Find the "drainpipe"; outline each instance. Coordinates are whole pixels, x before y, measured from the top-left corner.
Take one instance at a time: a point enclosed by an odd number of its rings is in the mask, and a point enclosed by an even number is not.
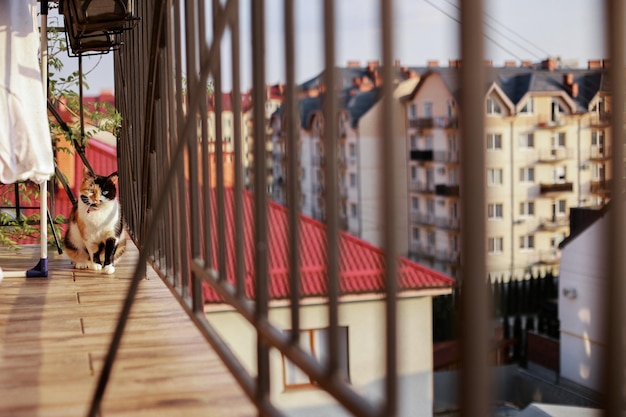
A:
[[[582,206],[581,183],[581,169],[582,169],[581,165],[582,161],[581,154],[581,120],[582,116],[578,117],[577,140],[577,179],[578,191],[577,189],[578,206],[580,207]]]
[[[357,197],[357,217],[358,227],[357,225],[358,233],[357,237],[362,238],[362,223],[363,203],[361,199],[361,192],[362,176],[360,166],[361,145],[360,134],[360,130],[354,128],[355,136],[356,157]],[[347,207],[347,212],[350,213],[350,207]]]
[[[515,262],[515,239],[514,235],[515,217],[514,194],[514,145],[515,141],[514,136],[514,119],[512,118],[510,122],[510,138],[511,136],[510,145],[511,143],[510,150],[510,207],[511,218],[510,231],[511,238],[510,259],[510,279],[513,279]]]

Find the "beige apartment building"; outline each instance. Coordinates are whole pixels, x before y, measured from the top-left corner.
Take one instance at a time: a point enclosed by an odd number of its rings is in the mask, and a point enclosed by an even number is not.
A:
[[[552,270],[557,272],[560,253],[558,245],[569,233],[569,211],[572,206],[603,206],[609,200],[611,140],[608,125],[611,110],[610,101],[604,91],[605,75],[600,61],[590,62],[588,69],[558,69],[554,60],[547,60],[538,65],[510,66],[487,69],[488,84],[485,94],[485,138],[459,138],[457,107],[458,95],[457,78],[458,62],[452,62],[450,67],[428,69],[413,92],[402,99],[405,104],[409,161],[410,207],[410,257],[454,277],[463,256],[458,252],[462,227],[460,221],[459,154],[463,146],[482,146],[486,147],[487,231],[487,269],[492,276],[519,277],[529,270]]]
[[[460,251],[461,222],[460,157],[463,146],[484,146],[486,150],[487,224],[487,268],[492,276],[519,277],[528,271],[557,271],[560,253],[557,246],[569,232],[569,208],[580,206],[602,206],[609,200],[611,143],[608,123],[611,111],[610,100],[604,90],[605,77],[603,61],[591,61],[587,69],[559,68],[555,60],[549,59],[539,64],[507,63],[503,68],[487,67],[485,96],[485,138],[460,138],[457,81],[460,62],[451,60],[449,67],[439,67],[435,61],[424,68],[398,68],[395,93],[397,131],[392,139],[379,137],[380,103],[378,68],[374,62],[365,67],[351,66],[339,69],[339,131],[338,186],[341,197],[340,220],[343,229],[377,246],[382,246],[380,231],[382,199],[380,187],[381,167],[376,165],[377,155],[388,140],[400,141],[405,144],[397,158],[403,193],[397,197],[405,208],[396,213],[384,213],[403,220],[400,248],[413,259],[455,278],[462,258]],[[321,95],[324,91],[320,76],[301,85],[299,151],[302,213],[325,222],[325,165]],[[282,115],[279,110],[272,118],[273,175],[272,198],[286,205],[286,138],[282,130]]]

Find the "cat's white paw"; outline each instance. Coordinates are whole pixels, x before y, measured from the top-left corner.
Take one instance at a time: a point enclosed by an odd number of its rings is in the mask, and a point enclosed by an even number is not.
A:
[[[102,270],[102,265],[97,263],[92,263],[92,267],[94,271],[98,271]]]
[[[108,264],[102,268],[102,273],[105,274],[112,274],[115,272],[115,268],[112,264]]]
[[[75,263],[75,268],[78,269],[88,269],[90,268],[92,263],[90,262],[79,262]]]

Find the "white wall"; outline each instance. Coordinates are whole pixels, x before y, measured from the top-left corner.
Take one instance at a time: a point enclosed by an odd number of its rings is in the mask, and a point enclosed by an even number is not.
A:
[[[432,332],[431,297],[401,299],[398,304],[398,326],[399,344],[398,368],[400,374],[401,416],[431,416],[433,404],[432,375]],[[384,301],[356,301],[342,303],[340,307],[340,326],[348,326],[350,382],[357,392],[374,401],[382,399],[384,395],[385,353]],[[288,416],[315,416],[336,417],[349,415],[325,392],[315,387],[285,390],[283,379],[283,364],[281,354],[274,348],[271,353],[271,398],[274,403],[287,411]],[[207,318],[252,374],[256,373],[256,346],[254,329],[235,312],[211,312],[207,305]],[[301,307],[301,329],[327,328],[327,306],[312,305]],[[281,329],[290,329],[290,314],[288,308],[271,308],[270,321]]]
[[[561,376],[593,390],[600,390],[601,363],[604,352],[602,331],[604,311],[603,296],[606,286],[605,276],[607,257],[604,243],[608,220],[606,216],[596,222],[565,246],[561,255],[559,286],[559,316],[561,327],[560,345],[561,357]],[[572,299],[564,296],[565,290],[576,290],[576,297]]]

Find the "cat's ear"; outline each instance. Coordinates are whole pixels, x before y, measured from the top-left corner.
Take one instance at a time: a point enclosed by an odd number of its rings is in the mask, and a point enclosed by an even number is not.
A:
[[[107,177],[113,184],[117,185],[118,181],[118,171],[112,173]]]

